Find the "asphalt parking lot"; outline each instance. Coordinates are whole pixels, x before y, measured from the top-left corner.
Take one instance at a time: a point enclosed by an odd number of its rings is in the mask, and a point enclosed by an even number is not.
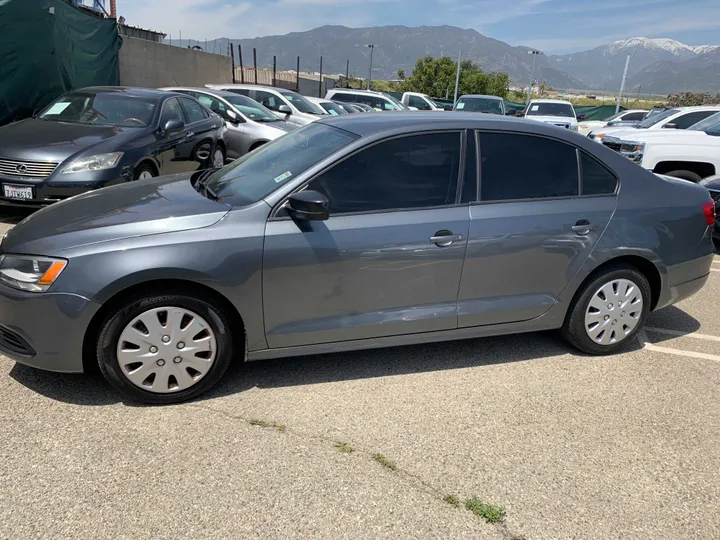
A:
[[[716,257],[709,283],[698,296],[651,315],[646,332],[625,355],[595,358],[578,355],[553,332],[236,365],[210,396],[192,403],[165,407],[145,407],[123,402],[97,375],[73,376],[39,372],[0,357],[0,538],[209,538],[466,538],[499,539],[719,538],[720,532],[720,322],[713,302],[720,297],[720,257]],[[505,522],[490,524],[463,507],[462,501],[474,497],[505,510]],[[24,213],[2,211],[0,234],[23,218]],[[459,498],[459,507],[442,500],[449,494]]]

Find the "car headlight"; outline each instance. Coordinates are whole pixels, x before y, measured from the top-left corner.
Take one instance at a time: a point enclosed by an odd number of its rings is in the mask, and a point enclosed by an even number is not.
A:
[[[620,153],[626,157],[630,159],[636,163],[641,163],[643,158],[645,147],[645,143],[636,141],[620,141]]]
[[[572,126],[571,124],[570,129],[573,131],[577,132],[578,130],[578,125],[576,124],[573,125]]]
[[[605,136],[605,133],[598,133],[600,134],[596,134],[594,138],[601,141]]]
[[[67,260],[35,256],[13,255],[1,255],[0,260],[0,281],[11,287],[30,292],[44,292],[55,282],[67,265]]]
[[[62,174],[84,172],[89,172],[108,169],[116,167],[123,155],[123,152],[114,152],[112,153],[102,154],[80,159],[72,162],[67,166]]]

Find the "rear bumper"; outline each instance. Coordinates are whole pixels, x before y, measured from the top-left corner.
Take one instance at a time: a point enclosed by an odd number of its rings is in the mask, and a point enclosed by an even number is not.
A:
[[[57,372],[78,373],[83,371],[82,349],[86,330],[92,318],[100,308],[99,304],[78,295],[63,293],[30,293],[14,290],[0,283],[0,353],[16,361],[33,367]]]
[[[699,292],[708,280],[714,255],[711,254],[676,265],[672,267],[668,268],[667,279],[668,286],[662,295],[656,307],[658,309],[677,303]]]

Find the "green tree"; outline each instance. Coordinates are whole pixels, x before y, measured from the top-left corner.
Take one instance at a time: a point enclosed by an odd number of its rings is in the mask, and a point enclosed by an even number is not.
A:
[[[398,79],[403,82],[406,78],[404,69],[399,69],[397,72]]]
[[[424,93],[434,97],[442,98],[453,95],[457,67],[457,63],[449,57],[435,58],[427,56],[417,61],[411,76],[406,77],[402,85],[403,91],[411,91]],[[508,95],[509,79],[507,73],[483,73],[473,61],[465,60],[460,65],[459,95],[468,94],[481,94],[496,95],[504,98]]]

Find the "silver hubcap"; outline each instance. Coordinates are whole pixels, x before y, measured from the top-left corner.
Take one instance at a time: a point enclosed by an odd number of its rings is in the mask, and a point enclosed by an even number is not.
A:
[[[216,168],[220,168],[224,166],[224,156],[222,150],[218,149],[217,149],[214,154],[214,165]]]
[[[146,171],[141,172],[138,178],[140,180],[145,180],[153,178],[153,177],[152,173],[146,170]]]
[[[129,381],[142,389],[156,393],[170,393],[184,390],[194,385],[206,375],[215,360],[216,352],[216,339],[210,326],[202,317],[187,309],[176,307],[162,307],[149,310],[138,316],[126,326],[120,336],[117,347],[117,357],[121,371]]]
[[[608,282],[598,289],[591,299],[585,315],[585,328],[588,335],[595,342],[602,345],[610,345],[622,341],[637,327],[643,308],[643,298],[639,287],[632,281],[625,279],[619,279]]]

